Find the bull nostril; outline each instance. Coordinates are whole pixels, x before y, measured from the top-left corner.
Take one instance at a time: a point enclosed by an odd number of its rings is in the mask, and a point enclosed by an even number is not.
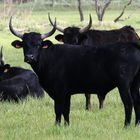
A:
[[[34,60],[32,59],[34,59],[33,55],[30,55],[30,59]]]
[[[29,59],[33,59],[34,58],[33,55],[27,55],[25,56]]]
[[[32,55],[26,55],[25,58],[25,62],[29,62],[28,63],[33,61],[34,60],[34,56]]]

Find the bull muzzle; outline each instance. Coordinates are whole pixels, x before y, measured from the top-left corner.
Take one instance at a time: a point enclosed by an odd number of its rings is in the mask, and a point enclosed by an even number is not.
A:
[[[24,61],[27,63],[31,64],[32,63],[36,61],[35,57],[31,54],[27,55],[25,55]]]

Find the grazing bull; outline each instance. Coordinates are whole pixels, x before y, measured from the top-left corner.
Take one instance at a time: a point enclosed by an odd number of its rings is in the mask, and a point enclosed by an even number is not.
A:
[[[118,42],[128,42],[132,41],[134,42],[140,40],[139,36],[138,36],[133,27],[129,26],[125,26],[119,29],[109,30],[100,30],[90,29],[92,25],[92,19],[90,15],[90,19],[89,22],[87,26],[83,28],[75,27],[71,27],[63,28],[56,25],[56,29],[64,34],[59,34],[55,36],[56,40],[57,40],[66,44],[81,45],[81,44],[86,45],[102,46],[115,43]],[[50,15],[47,16],[49,16],[49,20],[52,26],[54,26],[54,25],[50,17]]]
[[[72,94],[79,93],[88,92],[92,93],[95,92],[104,96],[108,92],[116,87],[118,88],[122,101],[124,105],[125,113],[125,126],[129,125],[131,120],[131,116],[133,105],[135,112],[136,120],[136,124],[140,124],[140,96],[139,92],[140,78],[140,50],[138,49],[140,46],[135,43],[118,43],[101,47],[85,46],[77,47],[74,45],[61,45],[59,44],[55,45],[50,41],[42,41],[46,38],[53,34],[55,30],[54,29],[45,36],[39,33],[33,32],[22,34],[17,31],[12,27],[11,18],[9,25],[10,31],[16,36],[23,40],[22,41],[16,40],[11,43],[16,48],[22,47],[24,54],[24,61],[30,64],[33,69],[37,74],[39,78],[40,82],[42,86],[49,95],[54,101],[54,106],[56,118],[56,124],[60,124],[62,115],[64,116],[65,124],[69,124],[70,102],[70,98]]]
[[[3,101],[7,100],[10,101],[14,100],[14,101],[18,102],[19,100],[24,98],[28,95],[35,97],[41,97],[45,94],[40,86],[38,78],[36,74],[30,70],[25,69],[18,67],[10,67],[10,65],[8,64],[4,64],[2,50],[1,48],[0,57],[0,100]]]
[[[59,34],[55,36],[56,40],[57,40],[64,43],[65,44],[70,44],[75,45],[73,44],[82,45],[80,44],[85,45],[102,46],[114,43],[121,42],[138,41],[139,39],[139,37],[135,31],[131,26],[125,26],[119,29],[111,30],[88,30],[91,28],[92,24],[92,19],[90,15],[90,17],[89,24],[85,27],[80,29],[79,27],[69,27],[65,28],[59,27],[57,24],[56,29],[59,31],[63,33],[63,35],[61,34]],[[86,98],[86,109],[89,110],[90,110],[91,106],[90,98],[90,94],[85,94]],[[98,94],[99,104],[99,108],[102,108],[105,97]],[[48,15],[50,23],[54,26],[54,25],[50,17],[50,15]]]

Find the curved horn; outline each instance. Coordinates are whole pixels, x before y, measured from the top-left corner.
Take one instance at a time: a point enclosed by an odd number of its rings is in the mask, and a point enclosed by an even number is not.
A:
[[[92,24],[92,21],[91,14],[88,16],[90,17],[89,24],[85,27],[80,29],[79,32],[82,33],[86,32],[87,31],[91,28]]]
[[[55,22],[52,24],[54,24],[53,28],[50,32],[43,34],[41,34],[41,39],[44,39],[52,35],[53,35],[56,30],[56,19],[55,17]]]
[[[0,55],[1,59],[3,56],[3,51],[2,53],[3,46],[1,46]]]
[[[56,29],[61,32],[64,33],[64,28],[60,27],[57,25],[56,24]],[[53,27],[54,27],[54,25],[50,17],[50,13],[48,13],[48,17],[50,22]]]
[[[16,36],[22,39],[23,38],[23,34],[22,34],[14,29],[12,26],[12,15],[9,22],[9,28],[12,33]]]
[[[3,53],[2,49],[3,51],[3,46],[1,46],[0,55],[0,60],[1,58],[0,62],[0,66],[3,66],[4,64],[4,58]]]

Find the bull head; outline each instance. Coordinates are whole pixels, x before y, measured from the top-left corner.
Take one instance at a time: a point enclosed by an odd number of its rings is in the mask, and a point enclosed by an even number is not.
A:
[[[50,32],[43,34],[42,34],[35,32],[31,32],[22,34],[15,30],[12,26],[12,17],[10,18],[9,27],[10,31],[16,36],[20,38],[23,41],[17,40],[16,40],[11,43],[12,46],[18,49],[19,48],[23,48],[24,57],[24,61],[31,64],[32,62],[32,64],[36,62],[37,62],[38,56],[39,56],[40,48],[48,48],[48,47],[43,39],[44,39],[52,35],[56,30],[56,18],[55,21],[54,26],[52,30]]]

